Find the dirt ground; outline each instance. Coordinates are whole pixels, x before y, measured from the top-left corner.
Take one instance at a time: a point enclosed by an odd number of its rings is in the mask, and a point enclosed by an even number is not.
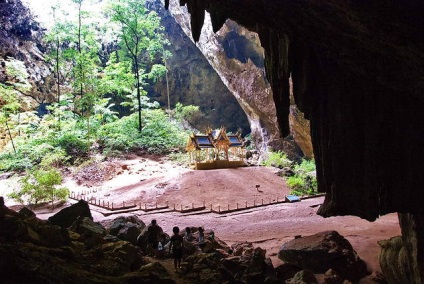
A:
[[[109,162],[104,166],[107,172],[105,182],[96,178],[92,172],[85,179],[71,174],[65,181],[65,186],[75,193],[85,192],[85,195],[117,204],[134,202],[140,206],[160,206],[168,204],[170,208],[176,207],[185,209],[205,205],[206,209],[214,208],[214,210],[240,207],[283,200],[285,195],[289,194],[289,190],[285,184],[284,179],[276,175],[276,169],[265,167],[249,167],[201,171],[197,171],[160,159],[136,158],[132,159]],[[335,230],[348,239],[361,258],[365,260],[372,271],[380,271],[378,256],[380,249],[377,242],[400,234],[399,224],[396,214],[389,214],[372,223],[354,216],[323,218],[315,213],[325,197],[316,197],[293,203],[281,203],[224,214],[211,213],[206,210],[184,214],[170,210],[146,212],[139,210],[128,213],[118,213],[106,216],[109,211],[91,205],[93,217],[98,221],[115,218],[120,215],[128,215],[135,214],[147,224],[153,219],[157,219],[159,225],[170,234],[173,226],[177,225],[181,228],[188,226],[202,226],[215,231],[215,235],[230,245],[237,242],[248,241],[267,250],[267,254],[275,266],[282,263],[277,256],[280,246],[298,235],[310,235],[321,231]],[[40,219],[47,218],[60,209],[41,208],[35,211]],[[0,184],[0,195],[5,195],[14,181],[2,180]],[[15,205],[12,201],[6,198],[6,206]]]

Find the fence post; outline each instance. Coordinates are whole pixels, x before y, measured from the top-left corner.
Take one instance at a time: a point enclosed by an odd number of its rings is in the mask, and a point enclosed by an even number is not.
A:
[[[245,206],[247,209],[247,201],[245,201]]]
[[[112,201],[112,211],[114,209],[114,205]]]

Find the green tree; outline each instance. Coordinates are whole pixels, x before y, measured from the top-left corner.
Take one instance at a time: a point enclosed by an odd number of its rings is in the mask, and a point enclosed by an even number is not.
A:
[[[57,200],[65,200],[69,194],[69,189],[62,187],[58,187],[62,182],[62,177],[59,171],[55,169],[51,168],[46,169],[40,168],[34,170],[30,172],[19,181],[21,186],[20,189],[9,194],[9,197],[23,204],[25,201],[29,204],[37,204],[40,202],[44,202],[51,201],[52,203]]]
[[[145,1],[141,0],[120,0],[111,2],[109,8],[108,13],[112,21],[116,22],[119,26],[120,30],[119,37],[123,52],[125,57],[130,59],[132,64],[132,70],[135,78],[137,102],[138,106],[138,129],[140,133],[142,129],[142,121],[141,114],[142,102],[141,98],[143,89],[143,79],[153,75],[148,72],[145,75],[142,59],[152,62],[151,61],[157,57],[164,57],[164,44],[166,44],[163,34],[163,28],[160,24],[160,20],[155,12],[148,12],[145,6]],[[156,75],[160,69],[156,67],[153,71]],[[166,70],[162,69],[163,74]],[[145,68],[148,64],[144,64]]]
[[[4,65],[6,72],[6,80],[4,83],[0,83],[0,123],[6,125],[6,130],[11,141],[15,153],[16,155],[16,150],[10,128],[9,123],[12,115],[17,113],[21,111],[23,102],[23,98],[21,95],[23,94],[31,88],[31,86],[27,80],[28,74],[25,67],[23,62],[12,58],[8,58],[5,60],[0,60],[0,64]]]
[[[62,104],[62,89],[61,87],[69,77],[72,65],[70,62],[74,56],[73,48],[69,44],[72,40],[72,33],[71,33],[73,26],[67,18],[68,14],[64,11],[59,1],[52,8],[51,14],[53,19],[53,24],[46,34],[44,39],[49,46],[49,50],[45,59],[53,65],[54,71],[56,90],[56,104],[52,109],[56,116],[57,120],[57,127],[59,131],[61,128],[61,112],[60,107]]]

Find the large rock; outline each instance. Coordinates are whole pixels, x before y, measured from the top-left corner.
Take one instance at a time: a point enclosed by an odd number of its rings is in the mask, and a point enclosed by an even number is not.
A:
[[[85,201],[81,200],[76,203],[59,211],[59,212],[52,216],[48,218],[48,221],[63,228],[67,228],[73,224],[77,219],[79,217],[88,217],[93,220],[91,213],[88,203]]]
[[[117,236],[119,239],[128,241],[135,245],[137,244],[137,238],[139,235],[146,227],[145,223],[141,220],[135,215],[131,216],[125,217],[122,216],[115,218],[107,229],[109,234],[112,235]]]
[[[424,243],[424,233],[422,228],[424,227],[424,216],[411,214],[398,214],[402,230],[402,236],[380,241],[379,244],[382,248],[379,259],[382,271],[388,283],[423,283],[424,279],[424,272],[423,268],[424,264],[423,253],[424,255],[424,249],[421,244]]]
[[[79,235],[79,237],[76,237],[77,240],[83,242],[88,247],[92,247],[103,244],[106,240],[104,238],[106,235],[106,229],[99,223],[94,221],[88,217],[83,217],[79,216],[69,229]]]
[[[126,273],[123,277],[126,283],[145,283],[166,284],[172,284],[176,283],[168,272],[165,267],[158,262],[154,262],[142,266],[137,272]]]
[[[43,220],[38,219],[33,216],[28,217],[28,210],[24,210],[24,214],[18,213],[4,206],[0,206],[0,242],[12,243],[17,242],[27,242],[35,245],[54,248],[70,244],[70,239],[67,230]]]
[[[282,245],[277,256],[285,262],[299,267],[303,269],[307,269],[317,273],[324,273],[330,269],[334,270],[345,279],[353,280],[357,280],[369,274],[365,263],[361,260],[348,241],[342,236],[335,231],[327,231],[308,236],[294,239]]]
[[[288,284],[317,284],[318,282],[315,276],[312,271],[308,270],[301,270],[295,274],[293,278],[286,282]]]

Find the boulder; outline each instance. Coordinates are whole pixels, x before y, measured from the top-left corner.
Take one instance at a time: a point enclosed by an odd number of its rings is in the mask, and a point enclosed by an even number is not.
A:
[[[388,283],[416,283],[411,275],[408,271],[409,263],[407,248],[403,244],[401,236],[397,236],[387,240],[383,240],[378,242],[381,248],[381,250],[379,258],[380,266]],[[403,282],[406,280],[408,282]]]
[[[70,240],[68,232],[64,229],[58,226],[52,225],[51,223],[35,218],[36,217],[29,218],[24,214],[18,213],[4,206],[0,210],[4,214],[0,224],[0,239],[4,242],[14,242],[18,241],[23,242],[28,242],[37,245],[48,247],[58,247],[69,244]]]
[[[86,217],[93,219],[91,213],[89,206],[89,204],[85,201],[81,200],[77,202],[77,203],[63,209],[54,215],[48,218],[48,221],[63,228],[67,228],[73,224],[77,219],[79,216]]]
[[[137,244],[137,238],[142,230],[146,227],[145,223],[136,216],[134,215],[126,217],[121,216],[114,219],[110,225],[107,230],[110,235],[117,236],[119,239],[128,241],[135,245]]]
[[[285,263],[283,263],[275,268],[276,276],[276,278],[280,280],[281,283],[285,283],[285,281],[289,279],[294,277],[296,273],[300,271],[302,269],[298,267],[291,264]]]
[[[294,277],[287,282],[285,283],[290,284],[317,284],[318,282],[314,274],[309,270],[301,270],[294,275]]]
[[[332,269],[330,269],[324,273],[324,282],[327,284],[342,284],[344,281],[337,272]]]
[[[96,253],[99,257],[94,265],[96,271],[105,275],[112,276],[119,276],[129,272],[134,271],[138,269],[144,264],[141,252],[139,248],[125,241],[120,241],[112,243],[105,243],[99,248],[98,248]]]
[[[206,253],[210,253],[216,251],[214,250],[220,249],[228,251],[230,251],[230,247],[224,242],[217,238],[212,230],[206,230],[204,233],[205,242],[203,248],[202,246],[202,251]]]
[[[303,269],[308,269],[315,273],[324,273],[331,268],[338,273],[344,279],[354,281],[359,279],[370,273],[366,269],[366,264],[361,260],[348,241],[336,231],[326,231],[309,236],[294,239],[284,244],[279,251],[278,257],[285,262],[299,267]]]
[[[122,278],[125,280],[125,283],[145,283],[166,284],[172,284],[176,283],[172,278],[170,274],[167,272],[166,268],[162,266],[159,262],[153,262],[155,263],[150,263],[142,266],[138,271],[125,274]]]
[[[22,215],[28,218],[31,218],[36,216],[36,215],[33,211],[26,207],[24,207],[18,212]]]
[[[79,235],[78,241],[83,242],[88,248],[103,244],[106,240],[104,238],[106,234],[106,229],[99,223],[95,222],[91,219],[87,217],[83,217],[79,216],[69,229]]]
[[[59,247],[70,244],[70,239],[68,231],[65,229],[55,225],[53,225],[48,222],[34,218],[32,218],[27,220],[27,228],[29,239],[29,241],[35,244],[52,248]]]
[[[191,256],[187,258],[188,265],[187,268],[187,273],[191,275],[198,273],[200,279],[206,279],[212,274],[222,281],[228,281],[231,283],[266,283],[273,283],[272,281],[277,280],[275,271],[273,267],[270,259],[265,258],[266,251],[260,248],[253,248],[252,243],[241,243],[233,246],[235,249],[237,255],[230,255],[226,250],[216,250],[212,253],[203,253]],[[219,273],[219,277],[214,274]]]

